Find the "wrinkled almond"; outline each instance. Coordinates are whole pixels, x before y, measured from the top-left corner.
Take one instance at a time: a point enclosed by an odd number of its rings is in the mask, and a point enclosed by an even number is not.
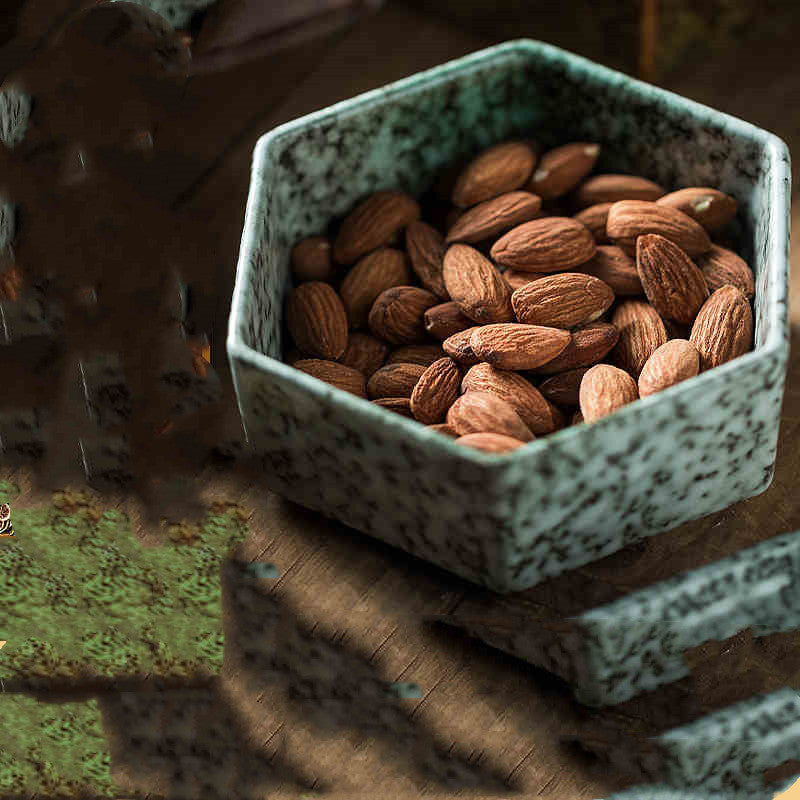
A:
[[[452,201],[455,206],[462,208],[468,208],[499,195],[518,189],[524,185],[530,176],[536,163],[536,155],[527,143],[520,141],[513,141],[497,144],[485,150],[467,165],[456,181],[452,195]]]
[[[500,322],[511,321],[514,317],[511,302],[511,290],[496,267],[476,249],[464,244],[453,244],[447,250],[444,259],[444,281],[450,296],[465,316],[478,323]]]
[[[573,331],[570,343],[556,358],[535,371],[540,374],[555,374],[582,367],[588,367],[602,360],[617,344],[619,337],[619,332],[613,324],[595,322]]]
[[[592,234],[597,244],[609,244],[610,242],[606,233],[606,227],[608,212],[613,203],[609,202],[594,204],[586,208],[574,215],[574,219],[580,222],[588,228]]]
[[[700,310],[691,330],[690,340],[700,353],[701,367],[704,371],[728,362],[748,352],[753,346],[754,321],[750,304],[742,291],[735,286],[724,286],[715,291]]]
[[[560,146],[545,153],[541,158],[528,184],[528,188],[544,199],[550,199],[562,196],[577,186],[593,169],[600,152],[600,145],[592,143],[577,142]]]
[[[502,273],[503,277],[511,288],[515,290],[541,277],[541,273],[521,272],[511,269],[507,269]]]
[[[753,299],[755,292],[754,277],[752,269],[741,257],[731,250],[714,244],[708,252],[696,258],[696,263],[705,277],[709,290],[713,292],[725,285],[732,285],[740,288],[749,300]]]
[[[638,399],[638,389],[635,381],[626,371],[607,364],[599,364],[589,369],[582,379],[579,394],[580,410],[585,422],[592,422],[609,415],[626,405]]]
[[[426,368],[420,365],[407,363],[396,363],[381,367],[372,375],[367,384],[367,393],[370,399],[410,397],[416,385]]]
[[[344,391],[366,399],[366,381],[363,374],[356,370],[334,361],[318,359],[301,359],[292,364],[295,368]]]
[[[300,351],[310,356],[325,359],[338,359],[344,354],[348,341],[347,318],[340,298],[329,284],[317,281],[302,284],[292,291],[287,300],[286,313],[287,327],[292,338]]]
[[[461,373],[456,363],[452,358],[446,357],[435,362],[424,370],[411,395],[411,409],[415,418],[423,424],[432,424],[441,422],[445,417],[447,411],[459,396],[461,380]]]
[[[624,200],[635,200],[654,201],[665,194],[664,189],[657,184],[641,177],[621,174],[601,174],[590,177],[579,186],[573,196],[574,203],[580,210],[600,203],[617,202]]]
[[[545,398],[551,402],[566,406],[577,406],[579,401],[579,391],[582,378],[590,367],[582,367],[559,373],[547,379],[539,386],[539,390]]]
[[[690,187],[669,193],[658,199],[658,204],[676,208],[694,219],[710,233],[716,232],[723,228],[735,217],[737,210],[737,203],[735,199],[716,189],[705,187]]]
[[[459,215],[455,223],[448,231],[446,239],[448,243],[459,242],[470,244],[477,243],[491,237],[497,236],[522,223],[536,218],[540,214],[541,200],[537,195],[521,191],[514,191],[496,197],[479,204]]]
[[[661,346],[653,353],[645,364],[639,377],[638,384],[640,397],[645,397],[661,391],[689,378],[696,376],[699,372],[699,353],[692,343],[684,339],[673,339]]]
[[[474,433],[496,433],[512,437],[520,441],[531,441],[533,436],[528,428],[511,405],[493,393],[485,392],[467,392],[457,399],[447,411],[447,425],[462,436]]]
[[[396,286],[381,293],[376,299],[369,313],[368,324],[373,334],[391,344],[411,344],[424,342],[426,335],[424,324],[424,314],[427,309],[438,303],[438,298],[426,290],[410,286]]]
[[[328,282],[334,279],[337,270],[332,258],[331,244],[326,236],[310,236],[297,243],[292,249],[290,259],[293,277],[297,283],[312,281],[323,281]]]
[[[569,217],[545,217],[517,226],[497,240],[491,249],[491,257],[498,263],[519,271],[550,273],[570,269],[586,262],[595,254],[596,244],[589,230],[579,222]]]
[[[504,453],[512,451],[523,445],[524,443],[510,437],[493,433],[473,433],[457,438],[454,443],[489,453]]]
[[[410,407],[410,400],[405,396],[400,398],[380,398],[372,401],[374,404],[405,417],[413,419]]]
[[[462,366],[470,366],[479,363],[480,359],[477,358],[472,350],[470,342],[472,333],[481,326],[474,326],[451,336],[442,343],[443,350],[452,358]]]
[[[417,345],[405,345],[392,350],[386,363],[388,364],[399,363],[406,363],[419,364],[426,367],[446,355],[441,346],[437,344],[421,344]]]
[[[462,314],[457,303],[450,301],[432,307],[425,312],[424,321],[426,330],[430,336],[443,341],[454,334],[474,326],[474,322]]]
[[[442,274],[443,260],[446,247],[443,236],[434,228],[423,221],[413,221],[406,227],[406,246],[412,269],[424,287],[442,300],[450,299],[445,287]]]
[[[458,438],[458,434],[454,431],[446,424],[442,423],[438,424],[433,424],[426,426],[430,429],[437,432],[450,438]]]
[[[631,296],[642,295],[644,291],[636,266],[636,261],[619,247],[612,245],[600,245],[592,259],[579,267],[580,271],[595,276],[608,284],[616,296]]]
[[[654,352],[667,341],[667,333],[663,322],[657,311],[648,302],[629,298],[618,305],[612,317],[612,323],[619,332],[619,340],[614,350],[614,359],[618,365],[629,372],[634,378],[638,378],[645,363]]]
[[[368,379],[383,365],[389,355],[389,348],[386,344],[370,334],[358,332],[350,333],[347,349],[339,360],[343,364],[358,370]]]
[[[513,370],[524,370],[533,369],[549,362],[565,349],[572,339],[568,331],[545,326],[511,323],[499,323],[479,327],[471,333],[470,345],[474,354],[480,359],[500,369]]]

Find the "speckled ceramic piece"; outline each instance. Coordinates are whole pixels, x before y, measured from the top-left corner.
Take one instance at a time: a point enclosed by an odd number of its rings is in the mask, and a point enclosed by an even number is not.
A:
[[[519,40],[485,50],[286,124],[261,138],[256,148],[226,345],[248,443],[263,456],[265,484],[280,494],[499,592],[522,590],[548,577],[600,558],[624,546],[764,491],[772,479],[788,348],[787,287],[790,171],[787,149],[779,139],[753,126],[540,43]],[[421,193],[444,164],[507,137],[532,134],[545,146],[574,139],[603,142],[598,170],[642,173],[668,187],[714,185],[738,198],[742,252],[756,270],[756,351],[633,405],[595,424],[572,427],[502,456],[469,451],[419,425],[281,364],[282,302],[289,285],[289,249],[301,237],[318,232],[371,191],[393,187]]]

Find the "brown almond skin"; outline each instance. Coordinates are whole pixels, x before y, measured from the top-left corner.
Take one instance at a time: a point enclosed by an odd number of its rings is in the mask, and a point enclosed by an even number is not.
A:
[[[485,150],[468,164],[456,181],[452,194],[452,201],[455,206],[465,209],[505,193],[521,188],[531,175],[537,159],[536,154],[527,143],[520,141],[513,141],[497,144]]]
[[[302,284],[292,291],[287,300],[286,311],[286,321],[289,332],[299,350],[308,356],[317,358],[334,360],[340,358],[344,353],[348,343],[347,320],[344,307],[339,297],[329,284],[318,281]]]
[[[514,317],[511,301],[511,290],[496,267],[476,249],[471,246],[457,243],[450,246],[445,254],[443,272],[445,284],[450,296],[464,315],[475,322],[482,324],[511,321]]]
[[[547,326],[557,328],[570,329],[596,320],[613,304],[615,296],[610,286],[598,278],[583,273],[561,273],[540,278],[515,291],[512,295],[512,305],[518,321],[525,324]]]
[[[658,235],[649,234],[641,236],[637,239],[637,269],[646,295],[651,304],[661,316],[688,325],[692,323],[709,294],[707,283],[703,274],[685,252],[675,244],[667,239]]]
[[[580,271],[596,277],[605,282],[617,296],[635,296],[642,295],[644,291],[637,269],[635,260],[620,248],[613,245],[599,245],[593,258],[580,267]]]
[[[635,299],[624,300],[617,306],[612,317],[612,323],[619,332],[619,340],[614,350],[614,360],[619,366],[627,371],[637,380],[644,365],[651,355],[669,339],[663,322],[657,311],[647,302]]]
[[[573,189],[592,171],[599,156],[600,148],[599,144],[584,142],[576,142],[560,146],[543,154],[526,188],[543,198],[549,200],[563,196]]]
[[[420,207],[414,198],[402,191],[379,191],[367,198],[345,217],[334,242],[333,257],[337,263],[347,265],[353,264],[363,256],[389,242],[395,234],[420,217]]]
[[[463,366],[472,366],[480,362],[472,350],[470,341],[473,332],[481,326],[476,326],[452,335],[442,343],[443,350],[458,363]]]
[[[435,362],[424,371],[411,394],[411,408],[413,416],[421,423],[430,425],[442,422],[450,406],[457,400],[460,391],[461,373],[457,364],[453,359],[446,357]]]
[[[387,344],[367,333],[354,332],[350,334],[347,349],[339,360],[343,364],[358,370],[368,379],[384,364],[389,354],[389,348]]]
[[[496,197],[479,204],[459,215],[455,223],[448,231],[446,239],[448,243],[459,242],[469,244],[478,243],[501,234],[522,223],[536,218],[541,212],[541,198],[529,192],[513,191]]]
[[[556,374],[581,367],[587,367],[595,364],[603,359],[616,346],[619,339],[619,332],[613,324],[595,322],[573,331],[570,343],[557,357],[540,368],[536,372],[543,375]]]
[[[711,249],[711,242],[706,231],[696,221],[676,209],[650,202],[632,200],[615,203],[609,211],[606,229],[609,237],[626,252],[635,253],[636,238],[646,234],[657,234],[671,241],[683,250],[691,257],[699,255]]]
[[[470,345],[473,352],[478,358],[500,369],[511,370],[523,370],[534,369],[554,359],[571,342],[571,336],[568,331],[551,327],[513,323],[500,323],[480,327],[471,334]]]
[[[579,402],[579,391],[582,378],[590,367],[581,367],[554,375],[540,384],[539,390],[546,399],[553,403],[565,406],[577,406]]]
[[[673,339],[664,344],[653,353],[644,366],[638,380],[639,396],[643,398],[661,391],[687,379],[698,375],[700,366],[700,360],[698,351],[692,343],[684,339]]]
[[[405,345],[392,350],[387,360],[386,364],[403,363],[419,364],[426,367],[438,360],[446,355],[441,346],[437,344],[420,344],[418,345]]]
[[[445,286],[442,274],[443,260],[446,247],[444,239],[440,233],[430,225],[422,221],[414,221],[407,226],[405,239],[407,252],[409,257],[412,269],[419,279],[422,286],[442,300],[449,300],[449,295]]]
[[[367,324],[369,313],[377,297],[386,290],[395,286],[405,286],[411,283],[412,277],[407,256],[401,251],[394,248],[382,247],[361,258],[349,271],[342,281],[339,293],[346,311],[351,330],[362,328]]]
[[[620,174],[601,174],[590,177],[578,187],[573,195],[573,202],[577,208],[584,209],[597,204],[627,200],[655,201],[665,194],[665,190],[657,184],[642,177]]]
[[[533,436],[528,428],[511,405],[496,395],[488,392],[467,392],[455,400],[447,412],[447,425],[461,436],[476,433],[494,433],[504,435],[525,442],[533,440]]]
[[[486,452],[499,454],[509,452],[521,447],[524,443],[507,436],[491,433],[475,433],[457,438],[454,443]]]
[[[370,329],[375,336],[395,345],[423,343],[426,338],[424,323],[424,314],[427,309],[438,303],[438,298],[426,290],[411,286],[396,286],[381,293],[376,299],[369,314],[368,321]]]
[[[636,383],[626,371],[607,364],[599,364],[589,369],[583,378],[579,393],[580,410],[585,422],[592,422],[611,414],[628,404],[638,399],[638,388]]]
[[[658,199],[658,204],[676,208],[694,219],[710,233],[716,233],[730,223],[737,213],[737,203],[734,198],[716,189],[707,187],[690,187],[669,193]]]
[[[491,258],[499,264],[523,272],[553,273],[570,269],[586,262],[595,255],[596,244],[589,230],[579,222],[569,217],[543,217],[515,227],[496,241],[491,250]]]
[[[330,282],[336,277],[337,269],[332,257],[332,246],[328,238],[324,236],[310,236],[299,241],[292,249],[290,257],[292,274],[297,284],[312,281],[319,281]]]
[[[443,341],[454,334],[474,326],[474,322],[462,314],[457,303],[450,301],[432,307],[425,312],[424,321],[425,328],[429,335],[436,339]]]
[[[366,387],[366,381],[362,373],[356,370],[334,361],[315,359],[302,359],[292,364],[295,368],[323,381],[337,388],[365,399],[367,398]]]
[[[367,383],[367,393],[370,399],[410,397],[416,385],[426,368],[420,365],[405,363],[396,363],[381,367],[371,377]]]
[[[750,351],[753,346],[754,321],[750,304],[742,291],[735,286],[724,286],[714,292],[701,309],[693,325],[690,340],[700,353],[701,371],[708,370],[732,360]]]
[[[480,391],[494,394],[509,403],[514,409],[532,433],[538,436],[551,433],[559,426],[560,420],[554,415],[552,406],[530,382],[518,373],[497,369],[486,363],[479,363],[468,370],[462,381],[462,392]]]
[[[413,419],[410,407],[410,398],[402,397],[400,398],[383,398],[372,400],[374,404],[405,417]]]
[[[428,428],[446,436],[450,438],[458,438],[458,434],[454,431],[446,424],[441,423],[439,424],[432,424],[427,426]]]
[[[513,291],[526,285],[532,281],[540,278],[542,273],[521,272],[511,269],[506,269],[503,273],[504,278]]]
[[[705,278],[710,292],[713,292],[725,285],[732,285],[740,288],[750,301],[754,298],[755,288],[753,271],[747,263],[737,254],[731,250],[714,244],[708,252],[696,258],[696,264],[703,274]]]
[[[609,210],[614,203],[609,202],[595,204],[588,207],[574,215],[574,219],[580,222],[589,229],[598,245],[611,243],[606,234],[606,224]]]

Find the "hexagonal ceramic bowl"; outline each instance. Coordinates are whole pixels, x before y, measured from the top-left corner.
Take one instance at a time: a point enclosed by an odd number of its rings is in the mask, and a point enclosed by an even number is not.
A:
[[[265,484],[280,494],[498,592],[523,590],[546,578],[605,556],[631,543],[762,492],[771,484],[788,351],[787,285],[790,178],[788,151],[779,139],[748,124],[539,42],[515,41],[484,50],[285,124],[260,138],[256,148],[226,345],[247,440],[263,458]],[[418,424],[327,385],[282,363],[282,305],[289,286],[289,251],[298,238],[321,231],[368,193],[394,186],[419,195],[442,166],[509,136],[534,135],[545,147],[573,140],[593,140],[604,145],[598,170],[643,174],[669,188],[713,184],[738,199],[741,251],[756,271],[755,352],[635,404],[595,424],[572,427],[502,456],[470,451]]]

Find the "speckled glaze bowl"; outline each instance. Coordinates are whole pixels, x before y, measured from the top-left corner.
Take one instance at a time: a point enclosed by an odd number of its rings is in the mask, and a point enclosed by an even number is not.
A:
[[[226,346],[248,443],[263,459],[265,484],[278,493],[498,592],[523,590],[546,578],[600,558],[634,542],[763,492],[771,483],[788,352],[787,284],[790,177],[788,150],[779,139],[748,124],[539,42],[515,41],[484,50],[285,124],[261,138],[256,147]],[[594,424],[572,427],[502,456],[470,451],[418,424],[334,388],[282,363],[282,304],[289,285],[289,249],[301,237],[316,233],[370,192],[397,187],[419,195],[442,166],[509,136],[533,136],[546,147],[572,140],[599,141],[604,146],[597,170],[643,174],[669,188],[712,184],[738,199],[740,250],[756,271],[755,352],[642,401]]]

